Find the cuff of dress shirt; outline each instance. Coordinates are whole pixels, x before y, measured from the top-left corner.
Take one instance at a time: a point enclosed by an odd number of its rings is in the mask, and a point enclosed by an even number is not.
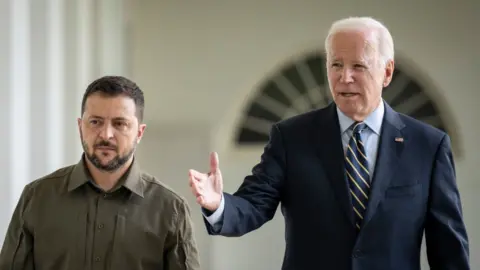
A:
[[[202,209],[202,211],[203,215],[208,222],[213,226],[217,223],[221,221],[223,217],[224,207],[225,202],[224,201],[224,197],[222,193],[221,201],[219,206],[217,210],[212,213],[213,212],[206,210],[208,209]]]

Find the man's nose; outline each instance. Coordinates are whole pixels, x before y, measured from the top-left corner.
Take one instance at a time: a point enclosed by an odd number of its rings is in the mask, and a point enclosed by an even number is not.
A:
[[[349,68],[344,68],[341,73],[341,82],[344,83],[349,83],[353,82],[353,73],[351,69]]]
[[[114,133],[113,127],[109,124],[105,124],[100,133],[100,135],[103,139],[107,140],[113,137],[113,131]]]

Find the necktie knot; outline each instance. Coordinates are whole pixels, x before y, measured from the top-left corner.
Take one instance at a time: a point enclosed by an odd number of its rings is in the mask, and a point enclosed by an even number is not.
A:
[[[356,134],[360,134],[363,130],[367,128],[367,125],[365,123],[361,122],[357,122],[353,124],[353,133]]]

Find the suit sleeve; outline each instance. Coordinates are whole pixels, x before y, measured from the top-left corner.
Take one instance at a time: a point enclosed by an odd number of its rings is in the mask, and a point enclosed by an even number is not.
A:
[[[175,229],[173,234],[168,237],[167,242],[167,247],[164,252],[165,260],[165,270],[200,270],[199,254],[194,232],[192,218],[191,220],[190,210],[187,203],[184,200],[176,209]]]
[[[455,167],[451,149],[450,139],[448,135],[445,135],[437,151],[430,188],[430,195],[428,212],[425,230],[427,254],[428,259],[431,269],[466,270],[470,269],[469,262],[469,247],[466,229],[463,219],[462,209],[460,197],[456,182],[456,178]]]
[[[26,214],[32,195],[32,189],[30,185],[28,185],[24,188],[11,219],[0,254],[0,270],[34,270],[33,251],[33,237],[30,230],[27,228],[26,221]]]
[[[235,237],[243,235],[260,227],[265,223],[273,218],[280,201],[285,176],[286,160],[285,150],[282,136],[277,125],[273,125],[270,133],[270,137],[259,162],[252,168],[252,173],[245,178],[237,191],[233,194],[223,193],[224,205],[224,211],[213,227],[209,222],[205,222],[208,233],[212,235],[219,235]]]

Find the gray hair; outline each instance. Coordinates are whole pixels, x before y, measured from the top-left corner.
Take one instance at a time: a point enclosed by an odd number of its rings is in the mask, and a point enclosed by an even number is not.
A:
[[[325,48],[327,55],[327,60],[329,55],[331,52],[331,37],[335,34],[339,32],[346,31],[366,31],[373,30],[375,37],[376,44],[380,57],[381,63],[385,65],[389,60],[394,60],[394,46],[393,39],[389,31],[386,26],[379,21],[370,17],[351,17],[339,20],[333,23],[330,28],[327,36],[325,40]]]

